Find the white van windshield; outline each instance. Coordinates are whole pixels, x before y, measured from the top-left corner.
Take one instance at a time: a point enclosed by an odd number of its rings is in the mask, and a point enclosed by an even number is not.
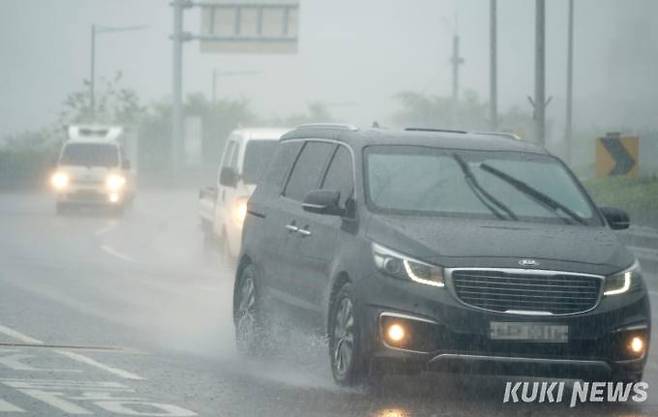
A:
[[[113,167],[119,165],[118,147],[112,144],[80,143],[66,144],[60,159],[60,165],[85,166],[92,166]]]

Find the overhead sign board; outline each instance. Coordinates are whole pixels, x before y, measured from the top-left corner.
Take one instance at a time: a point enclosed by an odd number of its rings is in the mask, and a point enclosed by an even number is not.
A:
[[[297,52],[299,19],[299,0],[213,0],[197,4],[202,7],[201,20],[201,31],[199,36],[201,52],[208,53],[240,53],[263,54],[293,54]]]

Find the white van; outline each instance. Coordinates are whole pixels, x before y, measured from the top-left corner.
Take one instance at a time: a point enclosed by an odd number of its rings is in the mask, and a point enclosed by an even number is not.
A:
[[[68,131],[69,139],[63,144],[55,171],[50,178],[51,185],[55,193],[57,213],[61,213],[66,209],[73,206],[104,206],[112,208],[118,213],[122,212],[125,206],[135,197],[135,176],[125,151],[119,140],[123,132],[122,127],[110,126],[70,126]]]
[[[242,225],[246,214],[247,201],[253,192],[263,170],[269,163],[279,138],[289,130],[281,128],[244,128],[233,131],[228,138],[220,162],[216,182],[213,186],[202,189],[200,193],[199,209],[202,227],[208,237],[215,237],[219,239],[227,259],[234,259],[239,253],[241,242]]]

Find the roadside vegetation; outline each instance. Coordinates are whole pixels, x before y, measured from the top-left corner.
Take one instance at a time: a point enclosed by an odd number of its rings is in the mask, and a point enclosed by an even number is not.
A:
[[[597,204],[601,206],[609,206],[621,208],[627,211],[631,217],[632,224],[637,224],[658,227],[658,177],[640,178],[610,177],[590,180],[585,182],[585,186],[589,191]]]

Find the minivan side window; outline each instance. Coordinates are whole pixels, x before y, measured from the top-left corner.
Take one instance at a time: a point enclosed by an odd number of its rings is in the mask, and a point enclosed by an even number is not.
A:
[[[283,195],[288,198],[299,201],[302,201],[307,193],[318,186],[328,158],[336,145],[330,143],[309,141],[304,147],[294,166]]]
[[[277,144],[275,153],[264,176],[262,178],[262,182],[275,186],[278,192],[287,176],[303,144],[301,141],[294,141],[292,142],[281,142]]]
[[[336,190],[340,192],[340,206],[344,208],[346,200],[352,196],[354,191],[353,176],[353,168],[351,155],[349,150],[344,146],[338,146],[326,174],[321,189]]]

